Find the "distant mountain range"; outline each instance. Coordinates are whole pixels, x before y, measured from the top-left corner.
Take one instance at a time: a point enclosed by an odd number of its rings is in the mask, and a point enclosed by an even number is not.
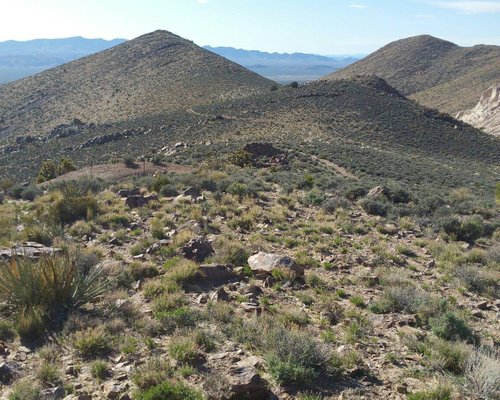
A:
[[[298,53],[271,53],[252,50],[247,50],[237,49],[230,47],[217,47],[205,46],[204,48],[222,56],[268,78],[280,83],[288,83],[292,81],[304,82],[318,79],[323,76],[345,67],[359,60],[364,55],[352,55],[324,56],[312,54]]]
[[[0,84],[10,82],[74,60],[109,48],[124,42],[126,39],[103,40],[105,39],[88,39],[80,37],[73,37],[61,39],[38,39],[26,41],[16,41],[12,40],[0,42]]]
[[[11,41],[0,42],[0,84],[13,81],[107,49],[127,41],[123,39],[106,40],[100,39],[88,39],[80,37],[73,37],[60,39],[39,39],[27,41]],[[230,47],[217,47],[205,46],[206,49],[241,65],[265,77],[281,83],[288,83],[292,81],[304,82],[317,79],[338,69],[346,66],[360,59],[362,55],[344,56],[323,56],[311,54],[295,53],[291,54],[269,53],[258,51],[237,49]]]

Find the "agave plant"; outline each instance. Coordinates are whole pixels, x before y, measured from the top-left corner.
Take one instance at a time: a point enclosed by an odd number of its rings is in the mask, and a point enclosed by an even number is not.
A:
[[[35,262],[22,257],[15,258],[0,265],[0,296],[6,300],[20,311],[28,309],[43,309],[49,313],[61,308],[76,308],[86,303],[91,302],[102,296],[107,287],[107,283],[102,279],[102,271],[101,267],[95,267],[84,275],[78,270],[76,262],[68,256],[46,256]]]

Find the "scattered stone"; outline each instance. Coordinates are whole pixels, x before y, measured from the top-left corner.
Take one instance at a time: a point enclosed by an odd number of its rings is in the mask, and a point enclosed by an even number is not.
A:
[[[486,310],[490,309],[490,306],[488,302],[487,301],[483,301],[479,303],[475,306],[480,310]]]
[[[65,389],[61,386],[56,386],[58,387],[45,389],[42,393],[42,398],[48,400],[60,400],[65,398]]]
[[[481,319],[485,318],[484,313],[480,310],[473,310],[471,314],[473,317]]]
[[[186,258],[198,262],[202,262],[212,254],[215,252],[210,242],[207,241],[207,240],[200,238],[190,240],[186,245],[184,245],[180,250],[180,254]]]
[[[202,293],[197,297],[196,302],[198,304],[206,304],[208,301],[208,294],[206,293]]]
[[[229,296],[227,292],[225,291],[223,287],[222,287],[210,294],[210,301],[215,301],[213,302],[222,301],[229,301]]]
[[[273,254],[260,252],[248,258],[248,263],[251,269],[258,274],[271,274],[274,270],[279,269],[291,272],[299,277],[303,277],[304,273],[304,268],[298,265],[295,260],[287,256],[282,256],[277,254]]]

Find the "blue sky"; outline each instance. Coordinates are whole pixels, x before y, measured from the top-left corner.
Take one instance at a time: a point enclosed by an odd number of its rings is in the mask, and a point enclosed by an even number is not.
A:
[[[471,45],[480,43],[500,45],[500,0],[351,0],[98,0],[0,0],[0,41],[9,39],[24,40],[36,38],[53,38],[74,36],[114,38],[120,37],[129,39],[157,29],[165,29],[192,40],[200,45],[224,46],[282,52],[307,52],[321,54],[343,54],[368,53],[395,39],[426,33],[452,41],[461,45]]]

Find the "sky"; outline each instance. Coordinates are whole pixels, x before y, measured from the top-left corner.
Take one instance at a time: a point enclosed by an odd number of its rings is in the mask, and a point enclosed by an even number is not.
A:
[[[420,34],[429,34],[466,46],[482,43],[500,45],[500,0],[283,0],[0,0],[0,40],[26,40],[38,38],[58,38],[76,36],[111,39],[116,38],[130,39],[158,29],[164,29],[193,41],[199,45],[224,46],[274,52],[302,52],[328,55],[369,53],[391,41]]]

